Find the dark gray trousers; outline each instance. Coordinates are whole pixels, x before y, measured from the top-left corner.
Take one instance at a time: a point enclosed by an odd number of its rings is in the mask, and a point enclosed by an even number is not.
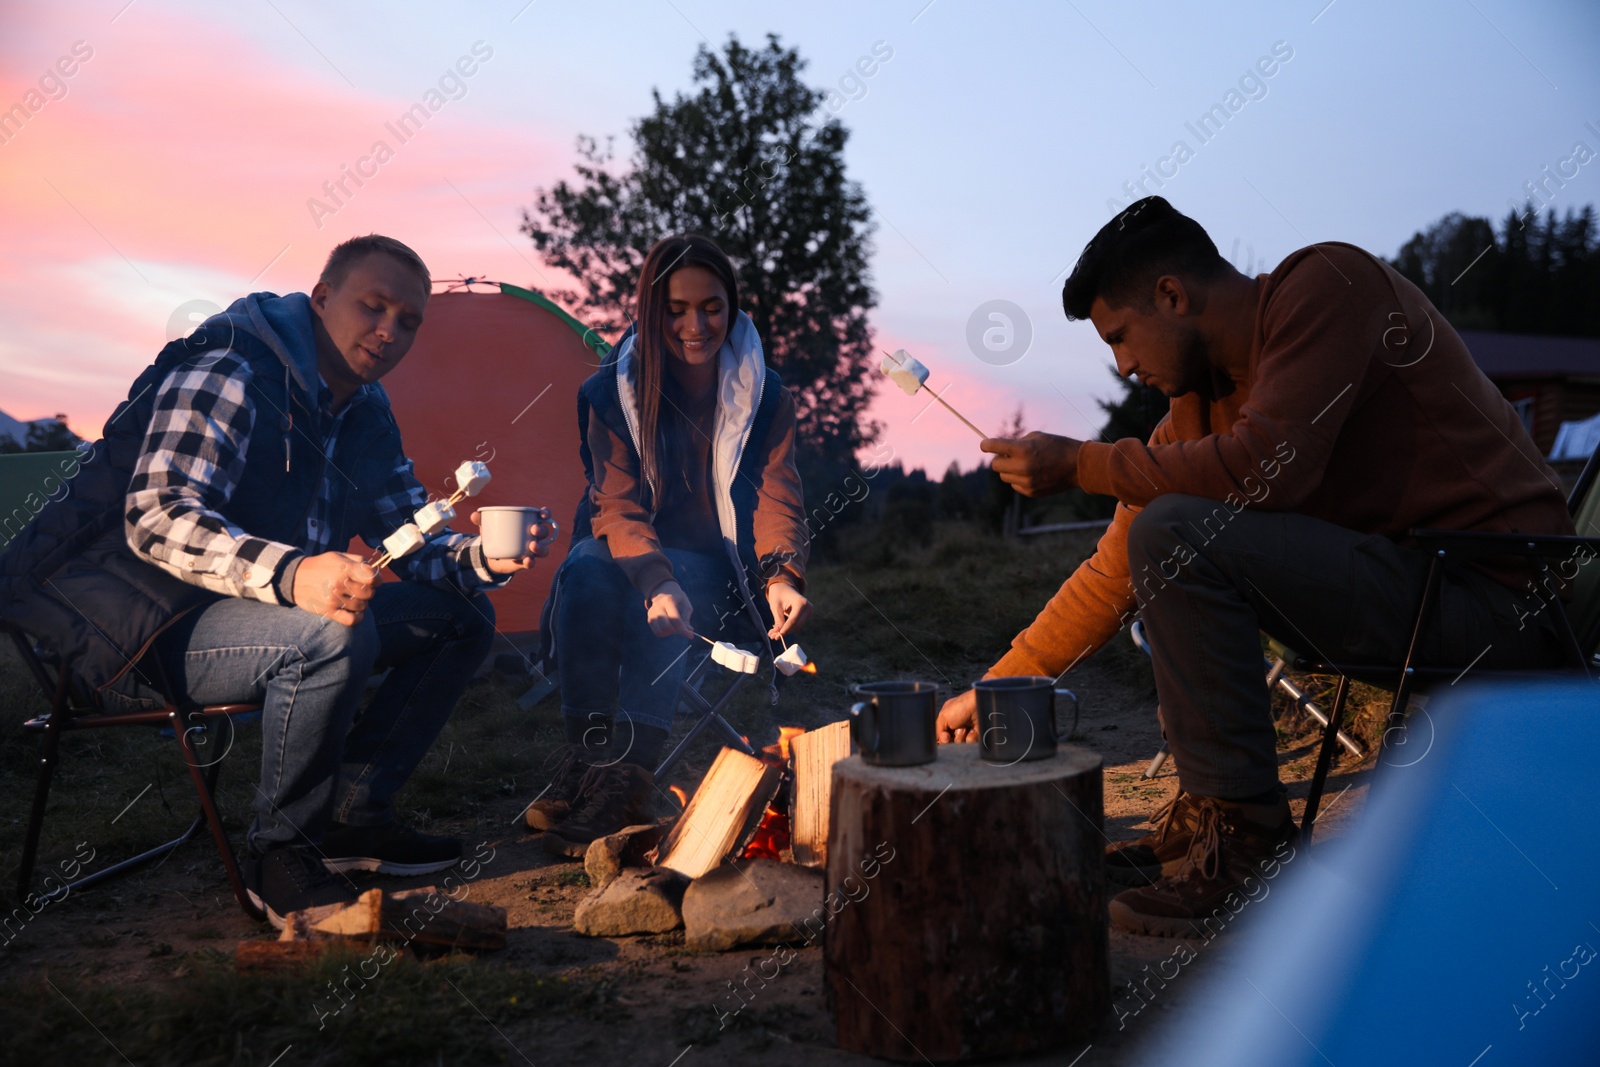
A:
[[[1167,493],[1151,502],[1132,522],[1128,538],[1130,573],[1150,641],[1162,721],[1183,790],[1199,795],[1238,799],[1266,792],[1278,784],[1276,744],[1259,638],[1260,630],[1305,654],[1336,662],[1395,663],[1397,671],[1409,642],[1428,567],[1428,553],[1298,514],[1233,508],[1214,499]],[[1418,655],[1422,665],[1466,668],[1537,668],[1559,664],[1562,659],[1553,624],[1532,593],[1515,591],[1471,568],[1449,568]]]

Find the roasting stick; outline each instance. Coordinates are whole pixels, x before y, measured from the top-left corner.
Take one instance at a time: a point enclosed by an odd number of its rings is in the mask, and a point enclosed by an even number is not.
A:
[[[379,571],[392,562],[420,548],[427,538],[442,529],[446,523],[455,517],[454,505],[465,497],[478,495],[492,478],[487,464],[477,461],[465,461],[453,472],[459,488],[445,500],[431,502],[418,511],[414,517],[416,521],[402,526],[384,540],[382,553],[369,564]]]
[[[894,353],[885,353],[886,358],[880,365],[880,370],[896,382],[907,395],[915,396],[919,390],[925,387],[929,374],[928,369],[902,348]],[[946,401],[938,392],[927,389],[936,400],[980,437],[987,439],[987,435]]]

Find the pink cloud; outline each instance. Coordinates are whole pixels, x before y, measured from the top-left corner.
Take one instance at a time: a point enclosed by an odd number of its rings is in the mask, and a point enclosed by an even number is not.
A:
[[[466,96],[444,102],[403,144],[388,128],[435,83],[424,78],[409,98],[356,91],[332,78],[289,67],[244,38],[202,17],[149,8],[110,22],[52,8],[7,16],[0,108],[25,100],[42,72],[81,39],[93,54],[79,63],[61,99],[47,101],[0,150],[0,214],[7,219],[7,239],[0,251],[0,307],[8,326],[0,345],[0,407],[19,417],[66,409],[80,433],[92,433],[164,340],[167,319],[177,304],[197,296],[223,305],[251,287],[287,291],[308,288],[332,244],[355,233],[388,232],[413,245],[441,278],[468,272],[523,284],[543,284],[531,245],[515,228],[533,187],[566,170],[571,151],[532,122],[513,125],[483,120],[471,107],[473,78],[461,78]],[[382,139],[393,153],[360,187],[345,176]],[[337,208],[319,227],[307,202],[314,197]],[[344,194],[331,201],[323,184],[344,178]],[[495,74],[491,58],[476,73],[480,79]]]

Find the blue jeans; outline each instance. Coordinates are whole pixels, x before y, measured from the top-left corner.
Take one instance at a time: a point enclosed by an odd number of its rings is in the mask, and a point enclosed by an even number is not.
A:
[[[613,560],[606,541],[590,537],[573,546],[563,566],[556,615],[556,652],[563,714],[591,720],[593,716],[637,722],[670,731],[680,685],[694,656],[691,644],[710,650],[703,642],[674,635],[659,638],[649,630],[644,599]],[[667,548],[665,552],[693,608],[691,623],[696,633],[715,638],[722,632],[724,619],[730,629],[740,626],[745,617],[730,560],[724,555],[712,555]]]
[[[329,822],[371,827],[393,821],[392,799],[423,758],[488,650],[495,634],[493,608],[485,596],[392,580],[379,586],[363,620],[352,628],[303,610],[229,597],[191,613],[158,639],[157,650],[175,688],[197,703],[262,703],[262,764],[248,844],[257,855],[282,844],[319,844]],[[359,707],[370,675],[387,667],[391,671],[364,710]]]

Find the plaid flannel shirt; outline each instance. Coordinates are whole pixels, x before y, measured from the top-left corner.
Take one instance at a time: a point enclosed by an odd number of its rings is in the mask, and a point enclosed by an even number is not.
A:
[[[255,536],[230,522],[222,513],[243,474],[257,414],[248,387],[254,373],[248,361],[232,351],[222,351],[200,363],[177,368],[164,379],[156,395],[153,416],[128,490],[125,526],[129,544],[140,557],[187,582],[215,592],[292,607],[292,574],[300,558],[346,547],[329,543],[334,531],[329,520],[339,434],[346,414],[358,404],[372,402],[376,386],[364,385],[337,416],[329,410],[326,388],[322,390],[321,446],[329,459],[300,544],[290,545]],[[503,585],[508,578],[488,570],[478,537],[445,530],[391,566],[402,579],[472,591]],[[373,549],[428,501],[428,492],[414,476],[412,462],[402,455],[372,507],[372,527],[354,531]]]

